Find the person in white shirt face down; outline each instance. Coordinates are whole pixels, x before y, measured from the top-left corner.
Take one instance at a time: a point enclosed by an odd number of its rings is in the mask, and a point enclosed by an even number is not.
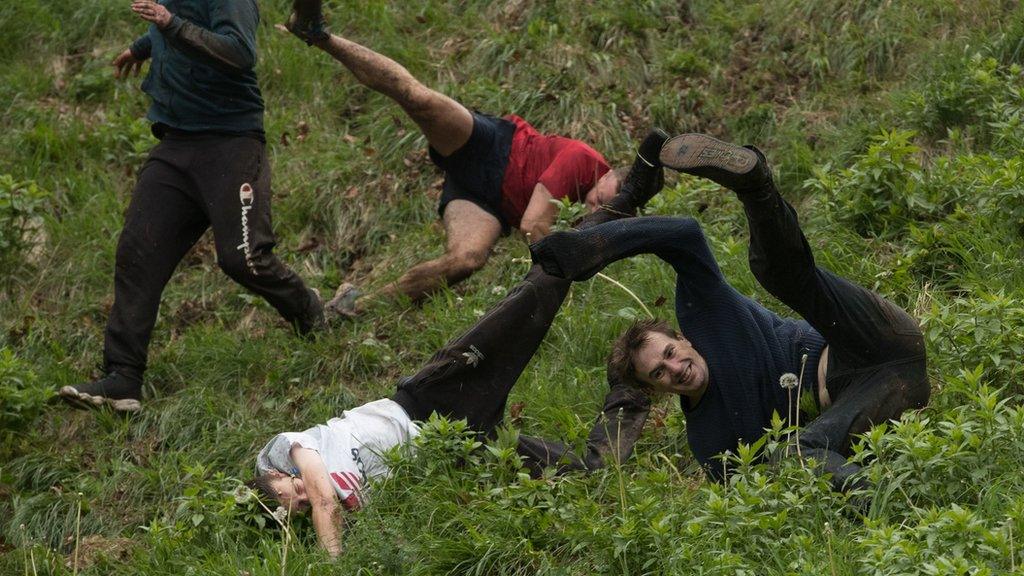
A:
[[[501,422],[509,393],[542,341],[569,290],[571,282],[548,275],[536,264],[518,285],[465,333],[449,342],[414,376],[400,379],[395,395],[344,412],[342,416],[299,433],[285,432],[272,438],[257,456],[257,477],[248,484],[266,500],[275,501],[291,512],[309,510],[321,545],[334,557],[341,552],[340,523],[342,510],[355,510],[364,505],[366,482],[389,472],[380,455],[391,447],[408,444],[419,432],[417,423],[436,413],[450,419],[466,419],[469,426],[483,436],[489,436]],[[622,460],[627,457],[647,415],[648,399],[629,387],[613,385],[606,399],[604,411],[588,440],[588,454],[581,459],[559,443],[521,436],[518,449],[527,467],[536,472],[549,465],[560,465],[560,471],[602,467],[606,454]],[[623,216],[629,216],[661,189],[661,167],[656,160],[665,135],[655,130],[644,141],[619,193],[600,209],[582,218],[577,227],[583,229]]]

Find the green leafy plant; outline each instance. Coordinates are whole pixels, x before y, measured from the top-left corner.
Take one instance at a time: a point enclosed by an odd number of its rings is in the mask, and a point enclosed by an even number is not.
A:
[[[9,174],[0,174],[0,269],[7,271],[13,270],[21,261],[24,255],[34,244],[37,240],[32,236],[40,230],[40,219],[46,204],[47,194],[33,181],[18,181]],[[10,277],[5,273],[0,279]]]

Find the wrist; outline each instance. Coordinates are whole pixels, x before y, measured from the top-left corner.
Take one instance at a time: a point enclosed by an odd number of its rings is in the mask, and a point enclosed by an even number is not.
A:
[[[163,31],[167,30],[172,27],[172,26],[178,18],[173,14],[167,12],[166,18],[161,22],[156,23],[158,28]]]

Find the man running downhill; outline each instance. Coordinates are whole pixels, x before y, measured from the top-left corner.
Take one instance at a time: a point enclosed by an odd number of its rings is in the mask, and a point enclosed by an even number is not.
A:
[[[271,227],[271,173],[266,151],[263,124],[264,106],[255,71],[258,10],[255,0],[179,0],[159,4],[150,0],[135,0],[131,9],[150,24],[149,30],[113,61],[116,77],[137,73],[146,59],[153,60],[141,88],[153,99],[148,114],[153,134],[159,139],[139,173],[117,247],[114,283],[114,298],[105,333],[103,375],[99,380],[61,388],[59,395],[73,405],[84,407],[109,406],[118,411],[138,412],[149,344],[163,290],[180,261],[208,228],[213,230],[218,265],[233,280],[266,299],[299,334],[307,334],[323,325],[323,308],[319,296],[273,254],[275,240]]]

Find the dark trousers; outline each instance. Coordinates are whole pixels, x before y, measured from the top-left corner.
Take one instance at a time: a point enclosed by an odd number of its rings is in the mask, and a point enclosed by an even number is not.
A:
[[[465,418],[471,428],[487,436],[501,423],[508,396],[514,385],[541,343],[571,286],[571,281],[548,276],[537,266],[533,266],[524,280],[512,289],[509,294],[478,321],[472,328],[446,344],[416,375],[401,381],[394,399],[406,409],[413,420],[425,420],[434,412],[453,419]]]
[[[740,194],[750,227],[749,264],[756,278],[765,289],[799,314],[826,338],[829,350],[826,386],[833,404],[801,430],[799,438],[800,456],[816,459],[831,474],[835,489],[854,487],[849,482],[858,467],[845,461],[850,454],[852,436],[866,432],[872,425],[896,418],[904,411],[923,407],[928,401],[930,389],[927,377],[924,339],[918,323],[903,310],[874,292],[854,284],[816,266],[812,252],[800,228],[794,209],[771,187],[758,193]]]
[[[105,334],[104,368],[140,378],[145,369],[148,347],[163,289],[180,261],[209,226],[213,228],[218,266],[236,282],[265,298],[284,318],[302,331],[310,321],[311,294],[300,278],[280,262],[272,252],[275,242],[271,227],[271,173],[263,141],[251,135],[183,134],[175,132],[166,135],[153,150],[139,174],[116,250],[115,295]]]
[[[464,333],[449,342],[415,375],[401,380],[393,399],[402,406],[413,420],[425,420],[434,413],[453,419],[466,419],[470,427],[484,436],[490,436],[501,423],[509,394],[541,343],[569,290],[572,281],[549,276],[538,265],[534,265],[523,280],[501,301]],[[564,469],[596,468],[601,465],[602,456],[611,451],[623,459],[627,456],[647,414],[648,400],[630,387],[613,383],[605,402],[605,408],[588,441],[589,452],[582,461],[563,444],[524,436],[520,438],[518,450],[535,473],[547,465],[562,464]],[[582,229],[636,212],[623,195],[618,195],[605,209],[584,217],[577,227]],[[619,408],[627,400],[646,406],[640,415],[630,414],[627,421],[618,421]],[[624,439],[623,446],[619,445],[620,433]]]

